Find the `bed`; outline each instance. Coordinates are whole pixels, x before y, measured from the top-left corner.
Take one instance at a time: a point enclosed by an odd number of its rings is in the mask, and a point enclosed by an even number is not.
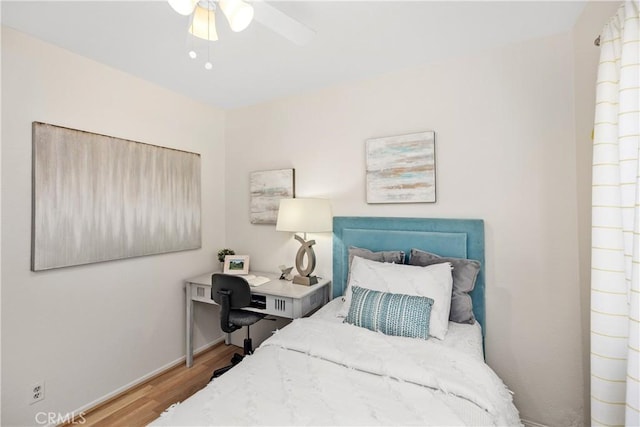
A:
[[[202,425],[491,425],[521,425],[511,394],[501,380],[484,362],[485,305],[484,230],[483,220],[352,217],[334,217],[333,245],[333,300],[309,318],[297,319],[261,344],[254,354],[183,402],[173,405],[151,424],[157,426]],[[457,282],[470,282],[467,273],[472,270],[473,283],[461,292]]]

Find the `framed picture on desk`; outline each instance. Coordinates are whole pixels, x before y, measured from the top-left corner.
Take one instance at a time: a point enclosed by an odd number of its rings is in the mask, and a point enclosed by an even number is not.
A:
[[[224,263],[223,272],[225,274],[246,275],[249,271],[250,257],[247,255],[226,255]]]

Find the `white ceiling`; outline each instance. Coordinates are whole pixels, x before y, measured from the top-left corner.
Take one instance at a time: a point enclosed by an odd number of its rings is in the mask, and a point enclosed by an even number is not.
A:
[[[1,15],[3,24],[216,107],[235,108],[307,91],[425,64],[448,57],[471,54],[511,43],[570,31],[585,4],[583,0],[563,2],[557,1],[500,1],[496,2],[478,1],[269,1],[270,4],[316,31],[314,39],[304,47],[297,46],[255,21],[242,33],[232,33],[222,15],[217,20],[219,40],[211,44],[212,71],[204,70],[204,59],[191,60],[186,54],[192,39],[187,36],[188,18],[175,13],[166,1],[3,1]],[[202,58],[207,50],[198,45]]]

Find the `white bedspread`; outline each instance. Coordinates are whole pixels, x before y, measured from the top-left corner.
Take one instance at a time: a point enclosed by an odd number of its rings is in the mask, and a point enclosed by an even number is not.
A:
[[[261,345],[254,354],[184,402],[170,408],[151,425],[161,426],[198,425],[480,425],[521,425],[509,391],[491,369],[476,357],[441,345],[435,340],[424,341],[415,339],[388,336],[351,325],[310,318],[296,320]]]

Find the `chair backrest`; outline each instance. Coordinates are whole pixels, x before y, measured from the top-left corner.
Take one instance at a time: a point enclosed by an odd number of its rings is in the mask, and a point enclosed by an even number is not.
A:
[[[212,275],[212,287],[211,298],[217,303],[222,305],[222,296],[228,294],[229,296],[229,309],[239,309],[249,306],[251,301],[251,292],[249,283],[241,276],[216,273]]]

